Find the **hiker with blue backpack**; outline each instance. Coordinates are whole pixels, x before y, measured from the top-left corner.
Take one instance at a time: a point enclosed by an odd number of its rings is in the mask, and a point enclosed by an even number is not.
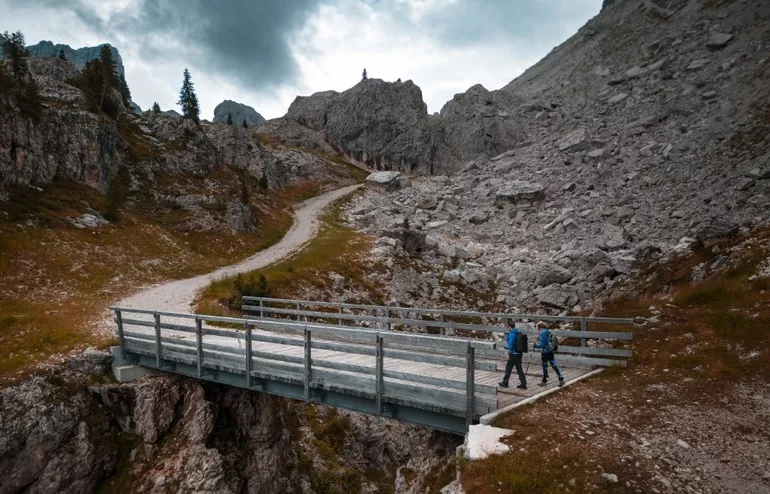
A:
[[[523,370],[522,363],[523,354],[528,351],[528,342],[527,335],[521,332],[517,329],[514,321],[510,319],[506,322],[507,330],[507,339],[508,359],[503,380],[499,384],[500,387],[507,388],[509,379],[513,369],[515,366],[521,384],[516,388],[525,390],[527,389],[526,376]]]
[[[549,363],[557,375],[559,388],[564,385],[564,378],[556,364],[554,353],[558,348],[558,341],[554,335],[545,327],[545,324],[539,323],[538,325],[541,329],[539,337],[539,342],[533,347],[542,351],[541,357],[543,373],[542,381],[537,385],[546,386],[548,379],[548,367]]]

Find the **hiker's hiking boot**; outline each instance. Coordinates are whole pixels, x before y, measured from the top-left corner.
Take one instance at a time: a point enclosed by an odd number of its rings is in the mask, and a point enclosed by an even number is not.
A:
[[[547,384],[547,379],[545,379],[541,380],[538,384],[538,386],[546,386]]]
[[[562,377],[560,378],[559,378],[558,382],[558,386],[561,387],[564,385],[564,378]]]
[[[502,381],[498,383],[499,387],[506,388],[508,388],[508,384],[504,382],[503,383]]]
[[[517,386],[517,390],[518,389],[526,390],[528,386],[521,384]]]

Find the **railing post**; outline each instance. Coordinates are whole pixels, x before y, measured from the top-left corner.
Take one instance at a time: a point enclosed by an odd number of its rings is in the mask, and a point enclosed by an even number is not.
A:
[[[342,303],[339,303],[338,306],[338,315],[339,313],[338,322],[339,326],[342,326],[343,324],[343,320],[342,316],[341,318],[343,311]]]
[[[581,332],[586,332],[587,330],[588,323],[586,319],[582,318],[580,322],[581,322]],[[583,337],[581,337],[581,346],[586,348],[587,344],[587,338]]]
[[[443,311],[441,311],[440,314],[440,323],[441,321],[442,325],[440,328],[440,334],[442,335],[446,335],[446,328],[443,324],[444,322],[445,324],[445,316]]]
[[[384,380],[383,376],[384,372],[384,364],[383,341],[382,336],[378,333],[376,336],[376,367],[375,378],[376,408],[376,412],[378,415],[382,413],[382,397],[384,389]]]
[[[155,324],[156,351],[156,366],[159,370],[162,366],[161,345],[161,329],[160,314],[154,314]]]
[[[310,397],[310,386],[312,367],[311,335],[311,333],[306,326],[304,329],[304,396],[306,401],[309,401]]]
[[[264,302],[261,298],[259,301],[260,312],[259,310],[260,316],[260,318],[264,318],[264,305],[263,307]]]
[[[246,385],[247,389],[251,387],[252,357],[252,340],[251,338],[252,330],[251,326],[247,323],[244,324],[245,342],[245,365]]]
[[[296,310],[299,312],[301,309],[301,305],[299,301],[297,301],[296,304]],[[301,317],[299,313],[297,313],[296,316],[296,320],[299,321],[301,320]]]
[[[125,358],[126,351],[125,348],[125,342],[123,326],[122,318],[122,314],[120,310],[115,310],[116,317],[116,321],[119,340],[119,344],[122,358]]]
[[[387,330],[390,331],[392,330],[392,325],[390,319],[391,316],[390,313],[391,310],[390,307],[386,307],[386,314],[387,326]]]
[[[467,342],[466,353],[466,426],[473,425],[475,402],[475,350],[472,346],[471,342]]]
[[[203,378],[203,362],[202,327],[202,321],[199,317],[195,319],[196,329],[196,334],[197,356],[197,374],[199,378]]]

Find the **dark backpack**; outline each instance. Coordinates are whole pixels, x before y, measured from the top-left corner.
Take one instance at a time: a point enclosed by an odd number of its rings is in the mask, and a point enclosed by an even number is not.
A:
[[[521,332],[517,332],[514,342],[514,351],[517,353],[524,353],[528,352],[528,336]]]
[[[548,335],[546,350],[549,353],[555,352],[557,351],[559,346],[558,340],[549,330]]]

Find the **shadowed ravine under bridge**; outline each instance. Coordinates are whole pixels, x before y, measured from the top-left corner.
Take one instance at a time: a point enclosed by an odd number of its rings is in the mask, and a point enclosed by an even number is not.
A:
[[[116,355],[116,372],[134,365],[220,383],[396,419],[448,432],[464,434],[471,423],[488,423],[495,414],[551,391],[557,380],[551,379],[546,387],[537,386],[541,373],[540,353],[532,352],[523,357],[529,383],[528,390],[515,389],[517,378],[514,370],[509,390],[498,387],[505,367],[506,348],[498,333],[503,333],[505,320],[530,321],[518,326],[529,335],[530,347],[537,338],[533,322],[563,323],[551,332],[561,340],[557,359],[568,384],[606,366],[625,365],[632,352],[627,347],[632,337],[632,319],[471,312],[248,297],[244,297],[243,311],[250,316],[236,318],[157,311],[150,309],[112,307],[119,339]],[[601,332],[592,329],[602,324]]]

